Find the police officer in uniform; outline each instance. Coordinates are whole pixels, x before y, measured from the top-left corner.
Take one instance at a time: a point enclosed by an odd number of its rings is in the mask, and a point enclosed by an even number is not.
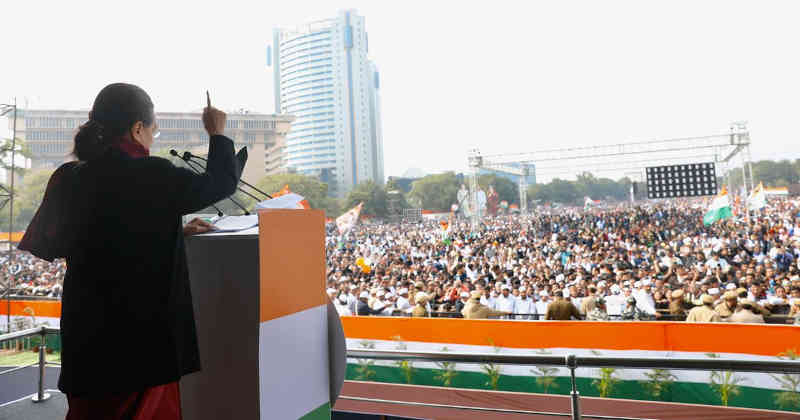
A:
[[[712,307],[715,298],[707,294],[703,294],[700,299],[700,304],[690,311],[685,322],[721,322],[721,318],[717,312]]]
[[[594,309],[590,310],[586,317],[586,320],[593,321],[608,321],[609,318],[606,310],[605,299],[602,297],[594,297]]]
[[[469,300],[462,311],[462,314],[465,319],[486,319],[490,317],[495,317],[509,314],[509,312],[499,311],[494,310],[480,303],[481,292],[477,291],[473,291],[470,296]]]

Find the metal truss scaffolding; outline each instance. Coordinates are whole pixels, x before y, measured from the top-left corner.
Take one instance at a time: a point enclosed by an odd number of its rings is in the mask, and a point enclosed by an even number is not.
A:
[[[477,208],[477,177],[479,170],[485,169],[519,175],[520,210],[523,214],[527,212],[527,166],[522,164],[533,165],[537,178],[543,177],[572,176],[586,171],[595,174],[612,173],[623,175],[639,174],[638,182],[644,181],[644,168],[650,166],[711,162],[716,164],[718,176],[727,176],[737,165],[732,160],[739,155],[743,169],[745,194],[753,188],[752,166],[750,162],[750,136],[745,122],[734,122],[727,133],[626,143],[503,154],[482,155],[477,148],[468,151],[470,197],[473,208]],[[475,227],[479,222],[479,212],[473,212],[472,222]]]

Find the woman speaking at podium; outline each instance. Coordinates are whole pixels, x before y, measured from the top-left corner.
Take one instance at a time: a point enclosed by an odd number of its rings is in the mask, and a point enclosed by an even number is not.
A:
[[[43,201],[18,248],[48,260],[65,256],[67,263],[61,314],[62,366],[58,386],[67,396],[69,407],[67,419],[181,419],[178,381],[182,376],[201,370],[184,245],[184,235],[209,230],[209,225],[197,222],[182,227],[181,216],[204,208],[234,193],[242,169],[235,158],[233,142],[223,135],[227,115],[207,104],[202,119],[210,138],[207,170],[200,175],[175,166],[166,159],[149,156],[149,150],[158,135],[153,103],[145,91],[134,85],[118,83],[104,87],[95,99],[88,121],[81,126],[73,141],[76,160],[60,166],[50,178]]]

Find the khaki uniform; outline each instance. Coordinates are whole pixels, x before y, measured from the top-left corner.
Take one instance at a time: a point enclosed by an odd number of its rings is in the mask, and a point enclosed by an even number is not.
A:
[[[749,310],[743,309],[731,315],[730,321],[737,323],[765,323],[763,316],[760,314],[755,314]]]
[[[680,300],[672,300],[669,305],[669,313],[672,315],[686,315],[686,312],[683,306],[683,302]]]
[[[412,317],[427,317],[429,316],[425,306],[417,304],[413,309],[411,313]]]
[[[713,309],[719,314],[721,318],[725,319],[731,317],[734,313],[735,307],[733,311],[729,308],[726,302],[722,302]]]
[[[581,313],[586,314],[588,315],[591,311],[595,309],[596,305],[596,299],[593,295],[588,297],[584,298],[582,302],[581,303]]]
[[[548,320],[570,320],[572,316],[576,319],[580,319],[580,315],[577,308],[569,301],[562,299],[558,299],[550,304],[547,308],[545,319]]]
[[[705,305],[701,305],[694,308],[690,311],[687,317],[686,322],[721,322],[721,318],[717,312],[710,307]]]
[[[496,311],[486,306],[481,304],[477,299],[471,299],[467,304],[462,311],[462,315],[463,315],[465,319],[486,319],[492,316],[499,316],[508,314],[507,312],[501,311]]]

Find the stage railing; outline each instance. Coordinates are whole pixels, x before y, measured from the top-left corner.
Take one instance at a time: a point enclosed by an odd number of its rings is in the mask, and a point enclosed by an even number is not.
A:
[[[385,350],[347,350],[347,357],[355,359],[432,362],[447,362],[481,364],[489,363],[532,366],[543,365],[566,367],[570,370],[571,384],[571,419],[581,419],[580,400],[576,382],[575,368],[604,368],[608,367],[634,369],[666,369],[711,371],[715,370],[728,371],[800,374],[800,362],[792,361],[770,361],[719,359],[710,360],[702,359],[660,358],[640,358],[581,356],[570,355],[562,356],[518,355],[505,355],[490,353],[416,352]],[[567,416],[562,413],[535,413],[540,415]],[[585,416],[585,418],[614,418],[599,416]],[[451,408],[465,408],[458,406],[440,406]],[[522,414],[531,412],[517,411]],[[478,406],[473,409],[482,410]]]
[[[33,402],[41,402],[46,400],[51,396],[44,392],[45,372],[46,365],[60,366],[60,363],[46,362],[46,336],[49,334],[56,334],[60,333],[60,329],[43,326],[38,327],[0,335],[0,344],[13,340],[34,336],[41,336],[41,341],[38,353],[39,358],[38,362],[13,368],[0,372],[0,375],[4,375],[34,366],[38,365],[39,369],[37,394],[32,397]]]

